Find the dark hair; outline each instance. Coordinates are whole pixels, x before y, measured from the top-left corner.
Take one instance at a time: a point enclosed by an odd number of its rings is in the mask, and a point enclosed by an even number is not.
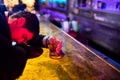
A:
[[[34,6],[36,11],[39,11],[39,0],[35,0],[35,2]]]
[[[28,30],[34,34],[34,37],[32,38],[34,38],[39,35],[39,21],[36,15],[32,13],[25,11],[21,11],[16,13],[15,12],[12,16],[11,14],[11,18],[17,18],[24,17],[26,19],[26,23],[23,27],[28,29]]]
[[[26,5],[24,4],[17,4],[19,5],[15,5],[12,9],[13,14],[14,13],[20,11],[24,11],[26,7]]]

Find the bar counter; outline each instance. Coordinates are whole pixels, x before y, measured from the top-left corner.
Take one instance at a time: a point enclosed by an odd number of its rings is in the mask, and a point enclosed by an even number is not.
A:
[[[52,59],[49,56],[49,50],[45,48],[43,48],[44,51],[42,55],[38,57],[31,59],[28,60],[24,71],[23,74],[18,80],[120,80],[120,69],[112,65],[104,59],[99,56],[94,52],[92,51],[87,47],[70,36],[60,29],[54,25],[48,22],[41,22],[40,25],[40,32],[41,34],[57,36],[56,37],[59,39],[63,41],[63,46],[62,50],[64,54],[65,54],[63,58],[58,60]]]

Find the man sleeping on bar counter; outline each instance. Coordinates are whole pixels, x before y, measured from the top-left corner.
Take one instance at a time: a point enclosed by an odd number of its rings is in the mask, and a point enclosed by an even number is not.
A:
[[[61,59],[63,56],[63,54],[61,50],[62,48],[62,42],[60,40],[53,36],[47,36],[40,34],[39,33],[39,21],[35,14],[25,11],[21,11],[16,13],[15,13],[8,17],[8,22],[10,30],[12,42],[12,46],[10,47],[14,47],[18,49],[14,55],[14,48],[13,53],[6,52],[6,53],[3,51],[3,54],[4,54],[5,53],[5,57],[4,55],[3,56],[2,60],[3,59],[7,56],[9,58],[5,61],[1,60],[0,64],[1,63],[2,63],[4,64],[2,65],[6,67],[2,67],[0,65],[0,79],[5,80],[16,80],[14,79],[19,78],[20,74],[21,76],[24,69],[27,59],[36,57],[40,56],[43,52],[42,48],[48,48],[50,51],[49,56],[50,54],[50,58],[55,59]],[[3,47],[1,46],[0,46],[1,48]],[[22,52],[21,53],[21,54],[18,53]]]
[[[51,53],[50,55],[59,56],[60,59],[63,55],[59,54],[61,53],[62,43],[61,41],[56,38],[52,36],[46,36],[38,33],[40,32],[39,29],[39,21],[35,14],[25,11],[21,11],[19,12],[18,12],[12,15],[8,18],[8,23],[10,27],[11,34],[12,40],[15,43],[12,45],[16,45],[16,44],[20,46],[23,46],[29,49],[30,48],[35,48],[33,47],[40,48],[42,47],[49,48]],[[56,54],[52,54],[55,50]],[[38,50],[40,51],[39,48]]]

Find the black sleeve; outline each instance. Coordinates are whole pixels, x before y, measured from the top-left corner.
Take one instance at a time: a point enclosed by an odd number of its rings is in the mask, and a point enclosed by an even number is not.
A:
[[[22,73],[26,64],[26,62],[28,58],[26,49],[22,48],[24,47],[16,46],[12,46],[10,32],[9,27],[7,23],[6,18],[1,15],[1,11],[0,14],[0,80],[4,80],[5,77],[5,80],[14,80],[19,77]]]
[[[28,42],[29,45],[35,47],[33,46],[38,47],[44,47],[43,43],[42,42],[42,41],[45,36],[45,35],[40,34],[39,36],[38,36],[34,39]]]
[[[3,35],[11,41],[11,35],[8,23],[7,22],[6,18],[3,14],[2,16],[2,13],[0,13],[0,34],[2,34]]]
[[[1,63],[0,68],[0,75],[1,73],[0,78],[0,80],[2,80],[4,77],[8,79],[5,79],[7,80],[11,79],[9,80],[14,80],[19,77],[22,73],[25,67],[26,63],[26,62],[28,58],[27,54],[26,49],[22,48],[24,47],[16,46],[12,46],[11,43],[7,38],[0,34],[0,65]],[[2,75],[4,72],[5,74],[4,76]]]

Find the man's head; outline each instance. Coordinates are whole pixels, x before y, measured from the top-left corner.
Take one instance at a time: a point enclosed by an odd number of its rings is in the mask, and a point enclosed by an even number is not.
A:
[[[9,24],[12,37],[12,40],[18,43],[25,43],[25,44],[29,41],[33,39],[37,36],[39,35],[39,21],[35,14],[33,14],[29,12],[21,11],[23,12],[19,12],[15,13],[8,18],[8,24]]]

